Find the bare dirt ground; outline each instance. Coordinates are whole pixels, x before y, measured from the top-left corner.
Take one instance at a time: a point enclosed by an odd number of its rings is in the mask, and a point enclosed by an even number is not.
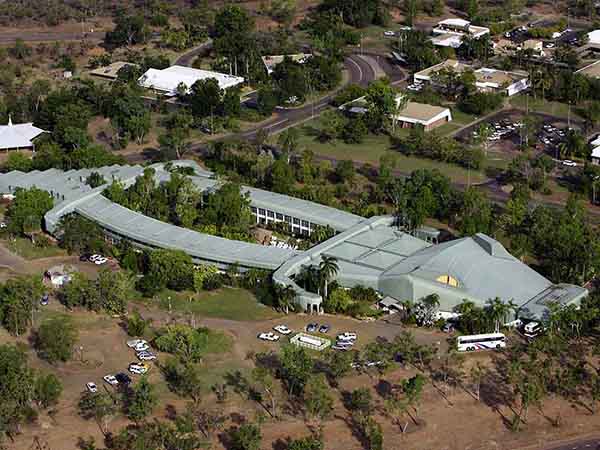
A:
[[[323,423],[327,450],[358,450],[363,448],[359,438],[341,400],[344,394],[358,387],[370,386],[377,405],[377,418],[385,431],[385,450],[429,450],[433,449],[460,450],[517,449],[531,444],[542,445],[555,439],[575,437],[596,431],[600,420],[581,407],[571,407],[560,401],[552,400],[544,402],[543,411],[530,411],[526,431],[519,433],[510,432],[505,424],[512,414],[508,407],[502,406],[494,389],[482,390],[482,400],[478,401],[465,389],[428,385],[418,415],[418,425],[409,420],[406,434],[402,434],[384,413],[381,393],[389,386],[416,373],[416,369],[396,369],[382,376],[375,372],[351,375],[342,380],[337,391],[332,391],[336,399],[334,414]],[[101,442],[102,436],[96,423],[82,420],[77,414],[76,405],[86,382],[93,381],[102,387],[102,376],[125,370],[128,363],[134,360],[134,355],[125,345],[127,336],[117,319],[77,310],[71,314],[79,325],[84,358],[77,357],[70,363],[51,366],[41,360],[31,351],[30,360],[33,367],[56,372],[64,381],[65,391],[53,417],[43,415],[38,424],[26,427],[9,449],[28,449],[35,435],[53,449],[74,450],[78,437],[91,435]],[[256,334],[282,322],[297,330],[302,328],[310,321],[331,324],[331,336],[343,330],[357,331],[361,346],[378,336],[393,337],[402,330],[401,326],[382,322],[366,323],[343,317],[291,315],[282,319],[254,322],[242,322],[220,319],[199,318],[197,324],[221,330],[235,339],[230,353],[211,357],[206,362],[206,395],[203,402],[207,408],[215,408],[215,399],[209,388],[211,384],[238,370],[244,375],[253,365],[245,356],[250,352],[276,350],[280,345],[256,340]],[[266,422],[263,427],[263,450],[278,448],[274,443],[310,433],[306,423],[292,414],[292,406],[285,406],[280,420]],[[257,404],[230,390],[229,396],[222,408],[230,417],[226,427],[234,426],[241,417],[252,418],[264,410]],[[156,366],[150,372],[150,380],[157,385],[161,401],[156,417],[166,418],[172,410],[182,411],[186,402],[169,392]],[[177,316],[149,307],[139,307],[145,317],[152,318],[155,327],[174,320],[188,322],[190,317]],[[439,345],[444,352],[446,334],[417,329],[415,334],[419,342]],[[489,365],[494,354],[468,354],[466,369],[477,360]],[[117,416],[108,425],[113,433],[126,425],[127,421]],[[563,426],[555,429],[548,419],[556,416],[558,409],[563,412]],[[42,316],[66,311],[53,300]],[[16,338],[1,333],[0,342],[16,342]],[[213,449],[225,448],[216,439]]]

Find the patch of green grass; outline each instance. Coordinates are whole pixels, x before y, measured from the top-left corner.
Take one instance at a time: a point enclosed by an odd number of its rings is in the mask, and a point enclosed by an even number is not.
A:
[[[388,135],[368,135],[361,144],[347,144],[342,141],[320,142],[315,138],[319,124],[318,119],[300,127],[299,145],[300,149],[309,149],[319,156],[341,160],[349,160],[377,165],[382,155],[393,152],[397,157],[398,162],[397,170],[407,173],[420,169],[438,169],[454,181],[465,182],[469,176],[468,171],[460,166],[418,157],[406,156],[398,152],[391,150]],[[485,175],[479,171],[471,171],[470,176],[471,182],[480,182],[485,180]],[[408,134],[410,130],[404,129],[400,132]],[[445,129],[446,133],[458,128]],[[442,126],[438,130],[444,131]]]
[[[223,288],[213,292],[203,292],[198,294],[190,292],[181,292],[166,291],[160,294],[156,298],[160,307],[164,309],[169,309],[169,296],[172,310],[182,312],[194,314],[199,316],[219,318],[241,321],[253,321],[271,319],[280,315],[273,310],[259,303],[252,293],[244,289]]]
[[[218,330],[214,330],[208,329],[207,336],[208,334],[207,346],[206,344],[205,350],[207,354],[221,354],[228,353],[231,349],[233,345],[233,339],[229,336],[222,332]]]
[[[520,109],[525,109],[529,108],[530,111],[544,113],[567,119],[569,115],[569,105],[564,103],[544,100],[539,98],[535,99],[524,95],[517,95],[510,99],[510,103],[511,105]],[[581,118],[577,113],[577,108],[571,106],[571,117],[581,119]]]
[[[452,113],[453,123],[463,126],[463,125],[467,125],[475,121],[477,118],[476,116],[463,112],[456,108],[452,108]]]
[[[16,237],[13,241],[13,238],[6,243],[10,251],[24,258],[29,260],[60,256],[66,256],[67,252],[55,245],[51,245],[47,247],[40,247],[36,246],[28,239],[21,237]]]

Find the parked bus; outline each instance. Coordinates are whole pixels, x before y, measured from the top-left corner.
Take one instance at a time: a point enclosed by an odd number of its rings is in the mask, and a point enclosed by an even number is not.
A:
[[[457,339],[457,351],[466,351],[485,350],[498,349],[506,347],[506,338],[504,334],[500,333],[491,333],[487,334],[471,335],[459,336]]]

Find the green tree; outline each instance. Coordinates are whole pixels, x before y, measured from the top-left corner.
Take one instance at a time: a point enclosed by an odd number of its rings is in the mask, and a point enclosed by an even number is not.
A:
[[[103,310],[110,314],[121,314],[125,312],[129,296],[132,292],[133,288],[133,282],[129,274],[121,271],[113,271],[108,269],[101,270],[95,283],[98,294],[102,302],[102,306]]]
[[[252,369],[251,377],[257,389],[261,396],[265,395],[268,399],[270,404],[267,410],[272,417],[277,417],[277,383],[273,374],[267,367],[259,366]]]
[[[232,450],[259,450],[262,442],[262,437],[260,428],[258,424],[248,423],[241,425],[236,429],[231,432],[231,446]]]
[[[144,335],[152,319],[144,319],[136,308],[127,318],[126,323],[127,335],[134,337],[140,337]]]
[[[37,333],[37,346],[40,356],[52,363],[61,361],[65,362],[71,359],[73,352],[74,346],[77,341],[79,336],[77,327],[71,318],[63,315],[47,319],[41,324]]]
[[[197,330],[186,325],[180,324],[168,325],[158,331],[158,336],[154,342],[155,346],[161,351],[167,352],[176,355],[183,361],[196,362],[200,361],[206,350],[208,339],[208,330],[202,328]]]
[[[148,26],[146,25],[144,17],[141,15],[116,15],[115,28],[106,34],[105,39],[105,43],[110,47],[131,46],[137,44],[145,43],[149,37],[150,33]]]
[[[396,103],[396,95],[389,82],[382,80],[377,80],[370,83],[365,98],[368,106],[368,110],[366,115],[366,119],[369,129],[374,132],[381,132],[387,130]]]
[[[351,392],[348,406],[350,410],[354,412],[358,412],[364,415],[370,415],[373,409],[373,404],[371,392],[367,387],[355,389]]]
[[[20,235],[26,233],[37,232],[41,230],[44,215],[53,207],[53,199],[49,193],[35,187],[27,190],[19,188],[15,191],[15,197],[7,209],[6,216],[8,220],[8,224],[7,228],[9,232]]]
[[[193,264],[190,256],[184,252],[179,250],[173,250],[159,249],[149,253],[148,270],[145,276],[151,279],[160,286],[167,287],[179,290],[189,288],[193,286]]]
[[[33,163],[31,158],[23,153],[19,152],[10,152],[5,164],[6,170],[11,171],[15,171],[28,172],[32,170]]]
[[[146,376],[142,376],[138,383],[129,391],[127,402],[127,409],[128,417],[136,422],[140,422],[141,421],[151,414],[158,403],[158,399],[153,385],[148,380]]]
[[[322,439],[319,435],[318,437],[309,436],[302,438],[291,440],[287,446],[287,450],[324,450],[324,444]]]
[[[242,192],[240,185],[232,183],[225,183],[207,196],[203,206],[200,220],[204,224],[211,224],[216,225],[221,231],[225,230],[247,234],[250,224],[254,222],[250,207],[250,200],[247,192]]]
[[[83,274],[79,272],[71,273],[71,281],[65,285],[59,293],[59,297],[61,301],[67,308],[72,309],[72,308],[82,306],[95,311],[101,311],[101,299],[94,283]]]
[[[28,326],[33,323],[35,311],[40,298],[45,289],[39,276],[21,276],[21,277],[10,279],[0,288],[0,293],[2,300],[0,303],[0,320],[3,326],[12,334],[18,336],[25,332]]]
[[[94,419],[103,433],[106,435],[108,422],[117,412],[117,405],[112,397],[107,393],[101,392],[99,391],[94,393],[87,391],[82,395],[78,404],[79,412],[82,417],[87,420]]]
[[[328,285],[331,280],[333,280],[339,271],[339,266],[335,257],[325,255],[324,257],[323,255],[319,264],[319,272],[322,279],[323,285],[324,298],[328,298]]]
[[[459,220],[458,229],[463,236],[470,236],[479,233],[491,234],[494,224],[492,211],[492,207],[489,201],[481,191],[471,187],[466,190],[464,195],[462,204],[459,213]]]
[[[280,358],[282,367],[282,376],[287,386],[289,395],[299,395],[303,393],[306,384],[312,372],[314,366],[314,362],[307,352],[303,347],[298,347],[292,344],[286,344],[282,346],[282,350]]]
[[[314,419],[320,422],[326,419],[331,413],[333,409],[333,397],[331,396],[329,387],[326,381],[325,375],[323,373],[314,375],[309,378],[304,391],[304,402],[309,416]]]
[[[63,386],[59,378],[51,372],[47,374],[40,374],[36,377],[34,389],[35,389],[35,400],[44,408],[49,408],[57,403],[63,390]]]
[[[86,179],[85,183],[91,187],[91,188],[95,188],[103,185],[106,184],[106,180],[104,178],[99,172],[94,171],[90,173],[90,174]]]
[[[0,442],[7,436],[11,436],[25,417],[34,394],[34,373],[27,363],[27,355],[23,349],[12,345],[0,345]]]

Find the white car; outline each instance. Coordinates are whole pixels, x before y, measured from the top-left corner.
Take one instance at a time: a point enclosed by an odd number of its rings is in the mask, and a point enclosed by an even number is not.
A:
[[[108,260],[106,257],[101,257],[94,260],[94,264],[99,265],[105,264]]]
[[[357,340],[357,333],[345,332],[337,336],[337,340],[340,341],[353,341]]]
[[[137,352],[137,357],[142,361],[151,361],[156,359],[158,357],[152,353],[147,351]]]
[[[145,352],[149,350],[150,349],[149,345],[145,342],[142,342],[137,344],[133,347],[136,352],[136,353]]]
[[[113,375],[107,375],[103,377],[103,380],[107,383],[112,386],[115,386],[119,384],[119,383],[115,376]]]
[[[101,256],[103,255],[96,254],[94,254],[89,257],[89,261],[94,262],[98,259],[103,257]]]
[[[87,384],[86,382],[86,387],[88,391],[92,393],[96,393],[97,392],[97,388],[96,384],[92,382],[88,382]]]
[[[287,335],[293,332],[291,331],[287,326],[283,325],[278,325],[274,327],[274,330],[283,335]]]
[[[391,37],[395,36],[395,32],[390,30],[386,31],[383,32],[384,36]]]
[[[133,348],[137,346],[139,344],[146,344],[147,346],[147,341],[142,339],[132,339],[134,340],[130,340],[126,343],[128,347]]]
[[[143,363],[132,363],[128,366],[128,370],[132,373],[137,374],[144,374],[149,370],[148,365],[147,365]]]
[[[0,222],[0,229],[4,229],[7,228],[7,224],[4,222]]]
[[[280,336],[277,335],[272,332],[269,332],[265,333],[260,333],[258,336],[259,339],[269,341],[275,341],[279,340]]]
[[[562,163],[564,166],[574,167],[578,166],[576,165],[578,164],[571,160],[566,160],[562,161]]]

